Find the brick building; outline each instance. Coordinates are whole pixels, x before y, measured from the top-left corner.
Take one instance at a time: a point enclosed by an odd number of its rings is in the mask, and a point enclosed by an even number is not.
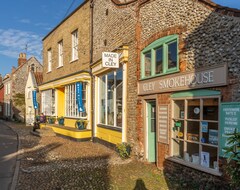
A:
[[[95,78],[94,83],[94,98],[95,116],[94,121],[95,125],[94,136],[97,140],[115,144],[126,141],[133,144],[134,154],[141,159],[156,163],[158,167],[174,171],[174,168],[180,168],[186,175],[190,174],[195,178],[204,172],[208,179],[208,175],[221,176],[223,171],[221,166],[223,153],[221,148],[227,143],[223,133],[229,132],[238,127],[239,123],[231,123],[223,119],[237,121],[237,117],[228,118],[225,110],[232,110],[231,114],[239,115],[239,45],[240,15],[239,10],[221,7],[207,0],[195,1],[191,0],[177,1],[150,0],[140,1],[120,1],[110,0],[108,1],[93,1],[93,59],[91,63],[92,72]],[[117,52],[120,56],[120,65],[118,69],[103,67],[102,52]],[[119,96],[118,84],[122,84],[122,91]],[[117,80],[118,76],[123,76],[122,80]],[[122,122],[118,122],[121,117]]]
[[[89,66],[90,58],[89,50],[90,48],[90,5],[89,1],[85,1],[77,8],[49,33],[48,35],[43,38],[43,83],[39,88],[41,92],[42,99],[41,106],[41,111],[46,115],[52,119],[59,117],[64,117],[64,122],[65,128],[61,127],[62,128],[52,127],[58,133],[72,138],[83,139],[91,137],[91,124],[92,126],[91,117],[92,112],[91,109],[91,78]],[[87,129],[83,131],[76,131],[75,126],[78,119],[85,121]]]
[[[93,24],[92,25],[92,34],[93,52],[91,65],[92,73],[94,77],[94,135],[93,134],[95,140],[109,145],[114,146],[118,143],[129,141],[130,133],[136,136],[136,132],[131,129],[135,127],[136,113],[137,89],[136,77],[137,66],[135,60],[135,49],[136,45],[135,36],[135,27],[136,23],[135,14],[136,3],[129,4],[127,0],[123,3],[117,1],[105,0],[100,0],[98,1],[93,1],[91,7]],[[119,67],[115,68],[107,66],[103,66],[102,53],[105,52],[111,52],[115,56],[119,56]],[[110,53],[105,53],[106,59],[112,61],[109,57]]]
[[[10,90],[11,88],[10,97],[12,103],[11,104],[11,111],[12,109],[11,118],[12,118],[16,120],[24,121],[25,115],[25,106],[24,101],[25,87],[27,82],[28,72],[32,69],[36,71],[37,72],[42,72],[43,69],[41,64],[39,62],[35,57],[30,57],[28,60],[25,53],[20,53],[19,55],[18,62],[18,66],[17,68],[13,67],[12,72],[10,76],[11,80],[11,85]],[[21,103],[19,105],[19,102],[23,102]]]
[[[150,1],[146,0],[139,4],[138,11],[138,22],[136,26],[137,46],[137,62],[139,66],[137,70],[138,90],[137,106],[138,112],[136,119],[136,132],[139,137],[134,139],[143,145],[140,151],[144,152],[144,158],[150,162],[156,162],[159,168],[163,168],[174,173],[176,168],[180,169],[182,173],[196,180],[200,175],[203,180],[210,180],[209,174],[216,176],[221,176],[223,171],[222,164],[223,148],[226,143],[225,133],[229,133],[240,126],[238,122],[228,122],[238,120],[240,95],[239,90],[239,62],[240,48],[239,44],[240,16],[239,10],[225,8],[206,0],[195,1],[189,0],[166,1],[160,0]]]

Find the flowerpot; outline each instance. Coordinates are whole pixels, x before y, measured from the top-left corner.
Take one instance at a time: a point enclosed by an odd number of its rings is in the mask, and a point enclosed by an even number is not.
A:
[[[77,123],[77,128],[80,130],[86,129],[85,128],[83,121],[82,123],[79,123],[81,122]]]
[[[59,119],[58,122],[59,125],[64,125],[64,119]]]

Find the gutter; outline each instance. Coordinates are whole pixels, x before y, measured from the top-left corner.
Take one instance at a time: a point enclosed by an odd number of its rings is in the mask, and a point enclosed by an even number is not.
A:
[[[94,115],[94,102],[95,98],[94,91],[95,87],[94,89],[95,80],[94,82],[94,77],[92,73],[92,68],[90,67],[91,84],[91,96],[92,94],[91,99],[91,121],[92,121],[91,123],[92,127],[91,125],[92,132],[91,141],[94,142],[94,130],[95,132],[94,128],[95,124]],[[91,18],[90,23],[91,26],[90,27],[90,66],[92,65],[93,61],[93,15],[94,7],[94,3],[93,1],[95,0],[91,0],[90,3],[90,9],[91,11],[90,20]]]

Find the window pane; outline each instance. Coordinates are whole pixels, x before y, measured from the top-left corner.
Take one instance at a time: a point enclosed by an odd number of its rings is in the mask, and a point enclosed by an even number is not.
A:
[[[179,158],[183,158],[184,146],[184,145],[183,141],[178,140],[174,139],[173,142],[173,156],[175,156]]]
[[[188,121],[187,124],[187,140],[197,142],[199,142],[199,122],[197,121]]]
[[[110,125],[114,125],[114,100],[113,102],[114,98],[114,73],[111,73],[107,75],[108,79],[107,90],[107,124]]]
[[[177,67],[177,42],[171,42],[173,43],[169,43],[168,46],[168,69],[175,68]]]
[[[176,138],[178,138],[183,139],[184,137],[184,122],[183,120],[179,121],[181,120],[178,120],[174,121],[173,133],[173,137]]]
[[[123,75],[122,68],[121,68],[117,70],[116,77],[116,104],[117,110],[115,111],[117,111],[116,115],[117,117],[116,124],[118,127],[122,127],[122,102],[123,104],[122,100],[123,84]]]
[[[184,100],[175,100],[174,103],[174,118],[179,118],[184,119]]]
[[[199,145],[194,143],[187,143],[186,151],[185,155],[187,155],[186,157],[190,156],[189,157],[189,161],[190,161],[194,164],[200,164],[199,149]]]
[[[106,102],[106,92],[105,94],[106,86],[106,76],[102,76],[100,79],[100,123],[105,124],[106,124],[105,116],[106,114],[105,106]]]
[[[203,99],[203,119],[206,120],[211,120],[218,121],[218,98],[212,98],[210,99]]]
[[[145,54],[145,61],[144,59],[145,65],[145,77],[147,77],[151,76],[151,52],[149,52]]]
[[[205,121],[201,121],[201,129],[202,135],[201,142],[203,143],[207,143],[215,145],[218,145],[218,123],[214,123]]]
[[[188,100],[188,119],[200,119],[200,110],[201,112],[200,107],[200,100],[198,99],[196,100]]]
[[[216,147],[202,146],[201,159],[201,165],[205,167],[212,168],[218,170],[217,153],[217,149]]]
[[[157,75],[158,74],[163,73],[163,48],[161,47],[155,50],[156,56],[156,65],[154,66],[156,66],[155,70]]]

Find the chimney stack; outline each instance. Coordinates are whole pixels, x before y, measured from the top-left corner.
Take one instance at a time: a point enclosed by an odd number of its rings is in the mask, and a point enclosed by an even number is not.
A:
[[[12,72],[13,74],[16,70],[16,69],[13,65],[12,67]]]
[[[18,67],[27,62],[26,55],[26,53],[21,53],[19,54],[18,63]]]

